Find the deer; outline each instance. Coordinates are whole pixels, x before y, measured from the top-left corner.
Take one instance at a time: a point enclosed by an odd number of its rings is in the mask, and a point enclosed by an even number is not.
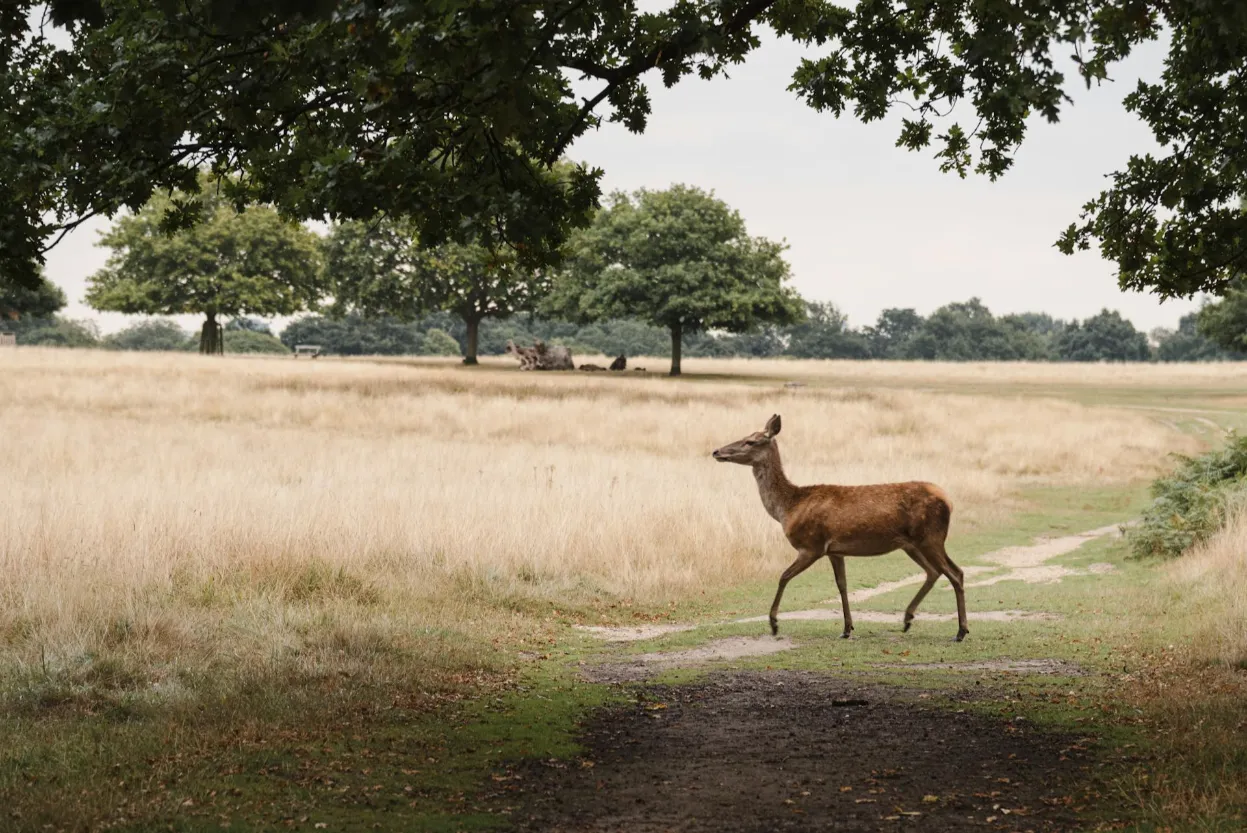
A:
[[[782,424],[778,413],[769,419],[764,429],[713,451],[711,456],[718,461],[751,466],[765,510],[783,526],[784,534],[799,555],[782,574],[768,617],[772,635],[778,635],[778,611],[787,583],[825,556],[831,561],[842,605],[844,629],[841,638],[849,638],[853,629],[846,582],[845,558],[852,556],[879,556],[901,549],[926,573],[926,579],[905,611],[902,631],[908,633],[918,607],[942,574],[947,577],[955,592],[959,627],[954,642],[961,642],[968,633],[963,572],[948,556],[945,546],[952,510],[951,501],[942,489],[931,483],[919,481],[855,486],[829,485],[796,486],[785,475],[776,439]]]

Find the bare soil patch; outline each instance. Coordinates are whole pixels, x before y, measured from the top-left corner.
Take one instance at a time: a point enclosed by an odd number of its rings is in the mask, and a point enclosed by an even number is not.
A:
[[[1013,610],[968,612],[967,617],[969,621],[988,621],[999,622],[1047,620],[1061,619],[1060,615],[1039,611]],[[779,614],[779,620],[842,621],[842,611],[838,608],[817,608],[807,610],[793,611]],[[902,614],[882,611],[852,611],[853,622],[895,623],[899,626],[902,621]],[[957,620],[956,614],[928,613],[918,612],[915,617],[915,621],[944,622]],[[736,623],[767,622],[769,617],[764,615],[735,620]]]
[[[1093,764],[1084,739],[1042,732],[1021,721],[1010,723],[915,703],[914,692],[807,672],[723,672],[695,685],[644,688],[636,703],[603,710],[586,723],[581,739],[585,751],[581,761],[526,763],[495,777],[500,787],[489,799],[511,815],[514,830],[564,832],[753,831],[920,831],[938,833],[972,830],[1048,832],[1078,829],[1077,812]]]
[[[644,680],[668,668],[699,666],[706,663],[773,654],[791,649],[794,645],[788,638],[762,637],[734,637],[711,641],[699,647],[678,651],[656,652],[639,655],[626,662],[608,663],[586,667],[580,672],[583,677],[593,682],[617,683]]]
[[[622,642],[639,641],[654,638],[665,635],[694,629],[696,625],[653,625],[616,627],[598,626],[574,625],[574,629],[585,632],[608,642]]]

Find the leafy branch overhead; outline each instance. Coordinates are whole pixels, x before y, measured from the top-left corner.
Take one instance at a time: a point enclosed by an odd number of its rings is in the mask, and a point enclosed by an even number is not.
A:
[[[1247,132],[1247,95],[1242,87],[1247,45],[1247,4],[1182,0],[1158,4],[1135,0],[866,0],[841,6],[827,0],[682,0],[657,11],[643,11],[635,0],[556,0],[521,5],[504,0],[452,0],[434,4],[404,0],[182,0],[53,0],[44,19],[35,0],[16,0],[0,11],[0,134],[11,137],[0,149],[0,268],[32,286],[45,241],[93,214],[140,208],[155,192],[196,189],[198,169],[208,167],[234,203],[267,202],[291,218],[369,219],[380,213],[411,218],[421,241],[507,245],[528,266],[548,265],[574,228],[587,224],[598,201],[600,171],[586,166],[555,167],[582,134],[609,120],[643,132],[650,112],[647,78],[670,85],[689,75],[711,78],[759,48],[762,26],[809,46],[813,56],[795,66],[791,90],[815,109],[869,121],[903,110],[899,146],[933,150],[943,170],[999,177],[1008,170],[1033,118],[1057,121],[1080,85],[1109,81],[1116,65],[1141,43],[1171,37],[1162,78],[1135,86],[1125,102],[1153,133],[1163,150],[1132,155],[1058,241],[1067,253],[1095,245],[1118,266],[1122,286],[1154,290],[1163,296],[1222,290],[1247,258],[1247,221],[1232,206],[1247,189],[1247,172],[1239,138]],[[68,26],[73,46],[59,51],[40,35],[40,19]],[[170,225],[194,221],[194,206],[171,206]],[[1065,77],[1071,54],[1078,78]]]

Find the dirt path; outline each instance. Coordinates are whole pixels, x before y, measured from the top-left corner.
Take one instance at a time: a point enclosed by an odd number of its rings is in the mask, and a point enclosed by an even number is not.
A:
[[[1003,723],[973,714],[923,706],[917,691],[864,685],[840,678],[805,672],[722,672],[690,686],[641,688],[639,702],[603,711],[584,727],[582,760],[528,764],[495,776],[499,788],[488,800],[509,812],[515,831],[654,833],[661,831],[925,831],[1062,831],[1076,829],[1082,788],[1092,762],[1079,738],[1040,733],[1021,720]]]

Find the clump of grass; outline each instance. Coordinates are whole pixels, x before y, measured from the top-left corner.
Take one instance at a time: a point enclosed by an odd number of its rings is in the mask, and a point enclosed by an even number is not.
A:
[[[1176,557],[1209,538],[1224,526],[1233,509],[1247,500],[1247,438],[1231,433],[1224,447],[1195,457],[1180,457],[1182,463],[1174,472],[1155,481],[1152,488],[1153,503],[1143,514],[1140,524],[1127,534],[1133,554],[1139,557],[1154,556]]]

